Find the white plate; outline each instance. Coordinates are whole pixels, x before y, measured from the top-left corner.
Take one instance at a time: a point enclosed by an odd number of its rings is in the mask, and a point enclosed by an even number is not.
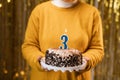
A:
[[[53,66],[46,64],[45,63],[45,57],[41,59],[41,66],[46,69],[50,70],[54,70],[55,72],[60,70],[60,71],[64,72],[67,71],[71,71],[69,72],[75,71],[84,70],[87,64],[87,62],[84,58],[82,61],[82,65],[80,65],[73,67],[59,67]]]

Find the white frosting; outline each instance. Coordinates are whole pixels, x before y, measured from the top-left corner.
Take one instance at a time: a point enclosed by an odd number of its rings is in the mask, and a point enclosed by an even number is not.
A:
[[[53,53],[58,54],[63,57],[66,56],[72,55],[71,56],[74,54],[80,55],[80,51],[76,49],[54,49],[50,48],[52,49],[48,49],[49,53]]]

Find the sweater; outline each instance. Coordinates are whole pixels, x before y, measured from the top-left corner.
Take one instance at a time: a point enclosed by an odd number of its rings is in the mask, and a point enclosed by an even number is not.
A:
[[[75,6],[69,8],[65,8],[57,7],[50,2],[52,1],[48,1],[46,2],[45,2],[36,6],[32,12],[29,19],[25,35],[25,37],[24,41],[22,45],[22,50],[23,56],[28,63],[31,67],[31,71],[30,78],[32,80],[91,80],[91,69],[95,67],[102,59],[104,55],[103,42],[102,24],[100,15],[98,10],[94,7],[86,3],[83,3],[79,1]],[[63,40],[60,39],[60,36],[64,35],[62,34],[66,34],[68,37],[67,45],[69,48],[73,48],[78,50],[81,52],[82,52],[83,57],[87,57],[90,59],[87,63],[87,66],[85,70],[80,71],[76,72],[77,71],[69,72],[67,71],[63,73],[64,72],[58,71],[57,72],[51,71],[45,71],[45,70],[41,68],[41,66],[38,61],[38,59],[40,56],[44,57],[45,55],[46,50],[50,48],[59,48],[62,44]]]

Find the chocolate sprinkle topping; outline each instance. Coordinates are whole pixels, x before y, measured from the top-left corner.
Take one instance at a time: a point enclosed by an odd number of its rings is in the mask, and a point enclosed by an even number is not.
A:
[[[45,61],[46,64],[59,67],[70,67],[77,66],[82,64],[82,55],[81,54],[79,55],[75,54],[67,56],[61,57],[60,55],[53,52],[49,53],[48,49],[46,52]]]

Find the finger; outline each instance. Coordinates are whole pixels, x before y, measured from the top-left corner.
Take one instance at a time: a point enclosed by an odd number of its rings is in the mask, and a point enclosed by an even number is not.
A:
[[[88,61],[91,59],[87,57],[84,57],[82,58]]]

